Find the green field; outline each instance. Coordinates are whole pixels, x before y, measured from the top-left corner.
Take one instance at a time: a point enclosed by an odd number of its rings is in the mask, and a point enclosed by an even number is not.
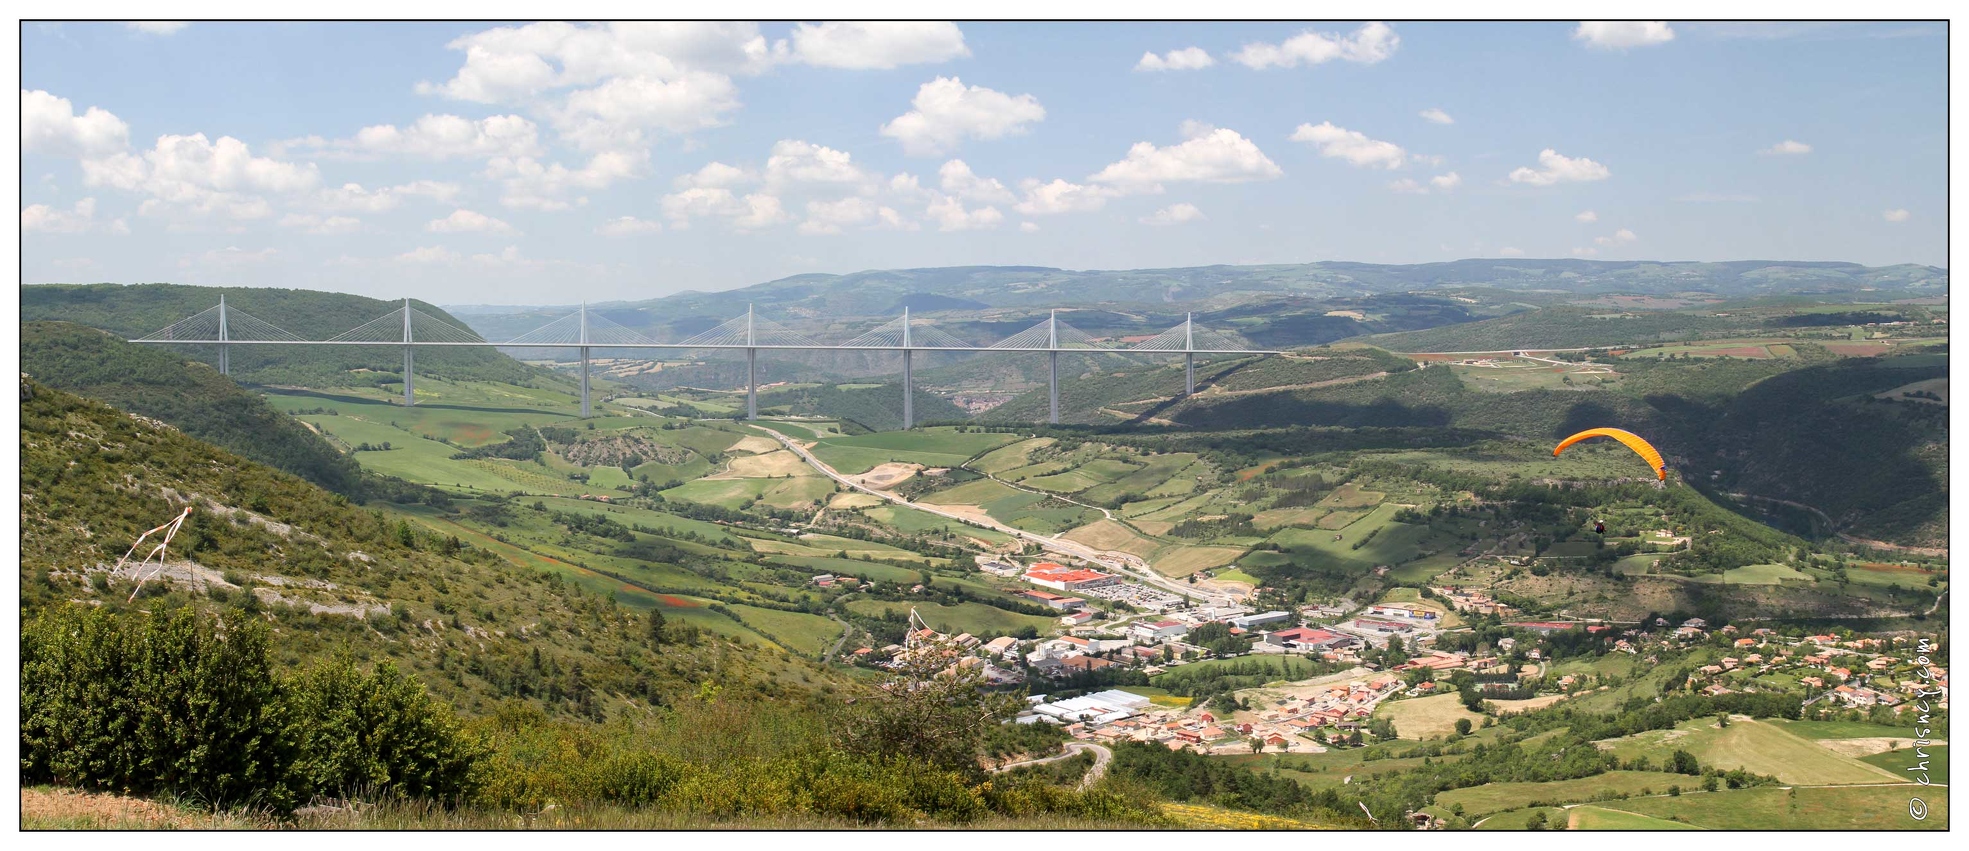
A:
[[[819,459],[844,475],[864,473],[882,463],[894,462],[915,463],[928,467],[956,467],[975,456],[1016,439],[1013,435],[981,433],[958,433],[954,429],[937,428],[911,431],[884,432],[848,437],[830,437],[817,442],[811,451]]]
[[[1313,664],[1303,658],[1290,656],[1254,655],[1244,657],[1206,660],[1173,667],[1151,678],[1152,684],[1161,687],[1196,679],[1220,668],[1233,667],[1241,669],[1256,667],[1261,668],[1276,681],[1291,680],[1312,676]]]
[[[776,640],[795,652],[818,655],[833,645],[842,635],[842,626],[823,616],[735,604],[727,604],[747,625]]]
[[[1912,738],[1912,730],[1908,728],[1854,721],[1824,721],[1775,719],[1768,722],[1794,735],[1811,740],[1869,738]]]
[[[1028,465],[1030,456],[1036,450],[1052,445],[1056,442],[1053,438],[1035,438],[1006,445],[981,456],[971,466],[978,471],[995,475],[1002,474]]]
[[[1679,817],[1687,823],[1711,829],[1734,830],[1938,830],[1947,828],[1946,791],[1931,789],[1921,795],[1922,786],[1900,785],[1868,787],[1800,787],[1793,789],[1769,787],[1686,793],[1678,797],[1634,798],[1615,805],[1624,810],[1661,818]],[[1931,808],[1925,820],[1917,821],[1908,816],[1909,798],[1919,794]]]
[[[1024,615],[973,602],[966,602],[956,606],[930,605],[913,606],[919,615],[933,628],[948,634],[968,633],[985,640],[1008,634],[1023,626],[1029,626],[1044,632],[1058,625],[1055,618]],[[912,607],[909,603],[871,600],[854,600],[847,603],[849,609],[859,614],[875,616],[892,611],[906,615]]]
[[[1415,559],[1420,553],[1424,539],[1431,535],[1427,525],[1393,523],[1393,515],[1402,509],[1393,504],[1382,504],[1360,519],[1338,531],[1290,529],[1282,530],[1268,538],[1293,553],[1302,553],[1340,562],[1363,569],[1385,564],[1398,565]],[[1357,550],[1352,546],[1370,534],[1375,536]],[[1332,540],[1337,533],[1342,540]]]
[[[1927,768],[1925,773],[1930,783],[1945,785],[1948,781],[1948,767],[1949,745],[1929,745],[1920,749],[1928,755],[1925,759],[1917,755],[1911,746],[1906,746],[1887,752],[1861,757],[1860,761],[1890,771],[1905,780],[1913,780],[1923,772],[1910,771],[1919,763],[1926,763]]]
[[[1569,829],[1611,831],[1701,830],[1696,826],[1600,806],[1576,806],[1569,810]]]
[[[796,477],[780,479],[750,478],[718,479],[699,479],[661,492],[665,499],[707,504],[736,510],[753,501],[775,508],[796,509],[814,508],[835,491],[834,481],[821,477]]]
[[[1606,793],[1630,795],[1664,793],[1671,784],[1693,789],[1701,780],[1687,775],[1659,772],[1615,771],[1593,776],[1565,781],[1496,783],[1441,792],[1436,797],[1436,804],[1445,807],[1461,804],[1467,816],[1477,817],[1534,803],[1543,804],[1565,804],[1586,802]]]
[[[1747,719],[1734,719],[1728,728],[1718,729],[1714,717],[1688,720],[1673,730],[1649,731],[1602,744],[1625,761],[1645,754],[1659,765],[1677,749],[1696,754],[1705,767],[1737,768],[1778,778],[1781,782],[1799,784],[1863,784],[1902,781],[1894,773],[1832,752],[1773,724]]]
[[[1534,813],[1543,813],[1546,818],[1546,829],[1552,829],[1552,825],[1564,825],[1569,817],[1566,810],[1554,807],[1543,807],[1509,811],[1490,816],[1475,824],[1476,830],[1524,831],[1527,823]]]

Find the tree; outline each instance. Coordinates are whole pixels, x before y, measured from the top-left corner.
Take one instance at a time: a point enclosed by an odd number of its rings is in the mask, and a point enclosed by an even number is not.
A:
[[[1470,720],[1466,718],[1460,718],[1456,720],[1455,725],[1456,734],[1466,736],[1470,734],[1472,727]]]
[[[666,619],[662,612],[653,608],[648,615],[646,632],[649,643],[653,646],[660,646],[663,642],[663,631],[666,623]]]
[[[1697,759],[1687,751],[1677,750],[1672,753],[1668,768],[1671,772],[1689,775],[1695,775],[1700,774],[1700,768]]]
[[[898,656],[898,667],[873,696],[856,702],[841,743],[848,750],[876,760],[903,756],[981,781],[983,775],[978,758],[988,734],[1005,720],[1015,715],[1022,702],[1014,695],[986,691],[982,666],[959,666],[951,663],[960,657],[955,646],[944,640],[919,642]]]
[[[1546,829],[1547,821],[1547,814],[1542,810],[1537,810],[1525,821],[1525,829],[1534,831]]]

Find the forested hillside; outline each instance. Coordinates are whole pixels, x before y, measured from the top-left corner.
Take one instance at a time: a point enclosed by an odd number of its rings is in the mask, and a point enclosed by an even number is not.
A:
[[[794,699],[776,681],[799,676],[805,665],[791,658],[760,659],[759,653],[691,629],[666,636],[666,652],[651,655],[648,623],[603,597],[579,592],[555,576],[357,506],[314,485],[95,401],[22,380],[22,606],[25,614],[70,599],[90,600],[106,608],[240,607],[274,623],[273,654],[290,666],[344,652],[364,660],[391,658],[455,705],[476,712],[503,698],[528,699],[551,713],[602,718],[611,703],[661,704],[711,681],[738,692]],[[170,547],[170,568],[160,576],[112,567],[143,531],[175,517],[188,506],[192,513]],[[134,602],[125,602],[147,577]]]
[[[340,293],[270,288],[216,288],[167,284],[93,285],[48,284],[21,287],[22,321],[66,321],[101,329],[127,339],[137,338],[216,306],[222,293],[230,310],[240,311],[308,340],[327,339],[401,308],[402,303]],[[402,353],[394,347],[310,347],[233,345],[230,362],[234,379],[250,384],[337,387],[400,385]],[[493,380],[533,386],[558,380],[546,371],[528,367],[490,348],[421,349],[416,356],[417,374],[456,380]],[[412,308],[463,329],[467,326],[438,307],[412,299]],[[215,347],[173,346],[181,355],[216,364]]]
[[[343,494],[356,495],[362,490],[362,475],[358,465],[304,425],[280,413],[206,364],[189,361],[166,349],[132,344],[95,329],[63,322],[30,322],[22,324],[21,370],[43,384],[108,402],[127,411],[158,419],[191,436]]]

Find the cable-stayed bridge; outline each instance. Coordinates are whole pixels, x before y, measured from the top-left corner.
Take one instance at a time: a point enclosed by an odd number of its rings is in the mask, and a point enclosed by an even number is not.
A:
[[[894,351],[902,353],[904,428],[913,427],[913,353],[918,352],[1045,352],[1049,359],[1050,422],[1059,422],[1058,357],[1063,352],[1185,356],[1185,393],[1195,393],[1195,355],[1276,355],[1282,352],[1249,348],[1240,338],[1196,325],[1189,316],[1183,323],[1127,346],[1098,339],[1060,320],[1056,309],[1042,322],[994,343],[980,345],[960,339],[934,326],[912,321],[906,307],[901,316],[848,340],[835,343],[822,342],[756,314],[749,305],[746,313],[680,342],[660,342],[591,312],[584,303],[578,310],[506,341],[493,341],[414,308],[408,298],[397,308],[357,327],[325,339],[309,340],[226,305],[223,295],[217,305],[131,342],[217,346],[219,371],[229,374],[231,346],[389,346],[403,349],[404,405],[414,405],[414,349],[421,347],[578,348],[582,417],[591,416],[590,361],[591,349],[744,350],[747,361],[747,418],[757,419],[757,353],[761,350]]]

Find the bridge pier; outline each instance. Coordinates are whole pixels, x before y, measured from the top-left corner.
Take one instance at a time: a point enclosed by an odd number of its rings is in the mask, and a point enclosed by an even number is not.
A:
[[[579,349],[580,361],[580,377],[581,417],[585,419],[591,417],[590,374],[590,351],[589,347],[584,346]]]
[[[403,381],[404,403],[406,407],[414,406],[413,371],[413,346],[412,309],[410,305],[410,299],[406,297],[402,308],[403,320],[404,363],[403,372]]]
[[[1059,400],[1057,379],[1058,375],[1058,351],[1049,351],[1049,424],[1059,424]]]
[[[218,368],[222,375],[230,375],[229,357],[230,345],[227,341],[229,338],[225,297],[222,293],[220,297],[218,319],[218,335],[220,342],[218,348]]]
[[[1186,388],[1185,395],[1193,395],[1195,392],[1195,378],[1194,353],[1185,353]]]
[[[757,420],[756,348],[747,348],[747,420]]]
[[[912,363],[912,351],[905,348],[902,352],[903,360],[903,428],[907,430],[913,428],[913,386]]]

